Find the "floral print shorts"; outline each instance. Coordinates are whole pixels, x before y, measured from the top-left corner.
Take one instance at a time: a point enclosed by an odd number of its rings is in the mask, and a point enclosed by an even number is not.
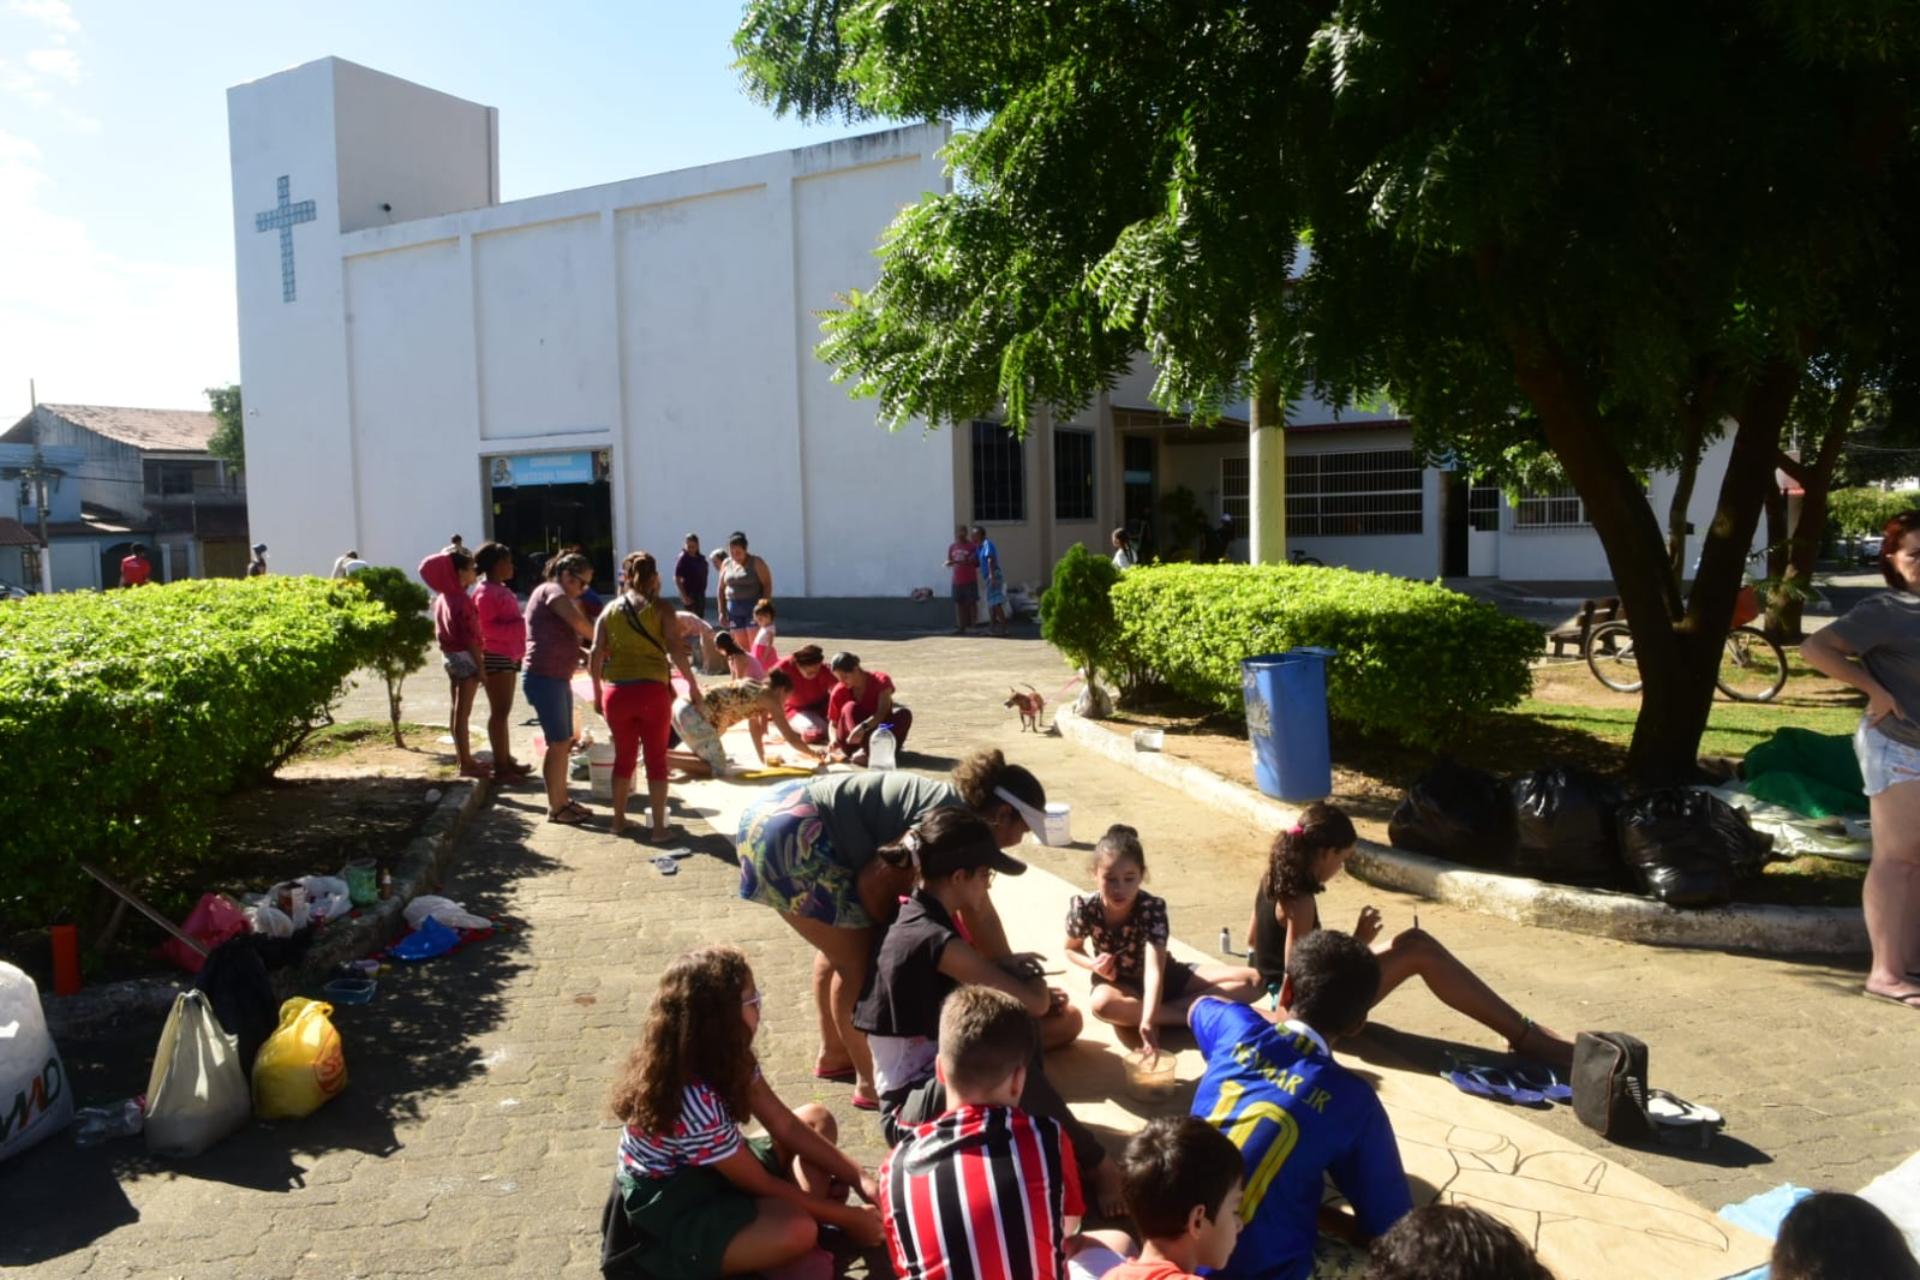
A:
[[[744,812],[736,839],[740,871],[739,897],[789,915],[797,915],[839,928],[866,928],[875,923],[859,901],[855,872],[843,865],[833,852],[829,835],[803,783],[795,783],[777,790]]]

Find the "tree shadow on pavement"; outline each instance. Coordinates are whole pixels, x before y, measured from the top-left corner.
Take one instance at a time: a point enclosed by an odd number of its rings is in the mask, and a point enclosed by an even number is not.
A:
[[[502,1024],[505,986],[527,968],[529,932],[499,914],[515,880],[559,869],[560,864],[525,847],[525,822],[509,809],[490,808],[470,826],[440,892],[504,926],[452,953],[415,965],[396,965],[380,976],[376,999],[364,1006],[335,1008],[332,1016],[343,1042],[349,1081],[344,1091],[307,1118],[252,1122],[197,1157],[175,1161],[149,1157],[140,1138],[122,1138],[91,1148],[77,1147],[69,1134],[59,1134],[0,1166],[0,1203],[7,1206],[7,1231],[0,1238],[0,1266],[31,1264],[62,1256],[140,1218],[129,1192],[149,1178],[190,1178],[268,1192],[300,1189],[318,1158],[348,1151],[381,1160],[401,1149],[395,1125],[428,1116],[437,1098],[489,1069],[479,1038]],[[99,1103],[144,1092],[161,1024],[122,1028],[109,1044],[61,1046],[72,1065],[80,1102]],[[300,994],[321,998],[317,983]]]

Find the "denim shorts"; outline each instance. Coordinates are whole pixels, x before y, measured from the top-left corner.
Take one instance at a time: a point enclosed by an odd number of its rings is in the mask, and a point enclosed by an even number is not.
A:
[[[1898,784],[1920,781],[1920,749],[1892,738],[1863,720],[1854,734],[1854,744],[1864,783],[1864,791],[1869,796],[1875,796]]]
[[[529,671],[523,677],[523,690],[527,701],[537,715],[543,736],[549,745],[559,744],[572,738],[574,732],[571,681],[566,678],[540,675]]]

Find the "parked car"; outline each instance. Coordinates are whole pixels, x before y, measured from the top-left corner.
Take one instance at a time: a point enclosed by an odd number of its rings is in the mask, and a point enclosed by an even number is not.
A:
[[[1877,562],[1880,556],[1883,540],[1881,535],[1876,534],[1863,537],[1859,539],[1857,552],[1858,562],[1862,564],[1869,564]]]
[[[25,588],[0,579],[0,602],[26,599],[32,593]]]

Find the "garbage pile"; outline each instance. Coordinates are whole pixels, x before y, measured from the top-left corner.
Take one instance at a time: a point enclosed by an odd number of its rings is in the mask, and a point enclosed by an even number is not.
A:
[[[1393,847],[1482,868],[1584,887],[1633,888],[1674,907],[1697,909],[1732,903],[1742,881],[1758,875],[1773,855],[1774,836],[1756,829],[1743,810],[1704,788],[1676,787],[1628,796],[1617,783],[1570,765],[1554,765],[1503,780],[1477,769],[1446,760],[1416,779],[1389,821],[1389,837]]]

